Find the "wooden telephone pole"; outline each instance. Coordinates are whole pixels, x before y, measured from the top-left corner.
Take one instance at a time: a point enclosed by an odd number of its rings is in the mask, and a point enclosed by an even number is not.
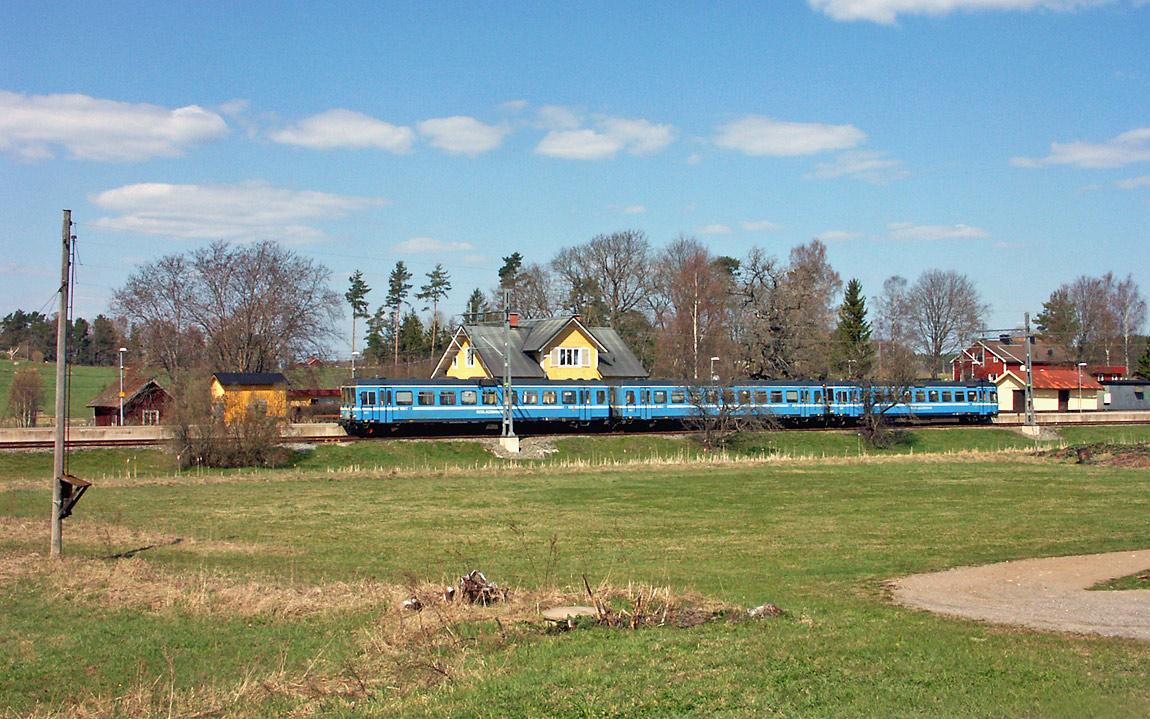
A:
[[[67,410],[66,402],[67,318],[70,279],[71,233],[71,210],[63,210],[62,267],[56,350],[55,440],[52,485],[52,500],[50,557],[60,557],[62,553],[62,524],[64,457]]]

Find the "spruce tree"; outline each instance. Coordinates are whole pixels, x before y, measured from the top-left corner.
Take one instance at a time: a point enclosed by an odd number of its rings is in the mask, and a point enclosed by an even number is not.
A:
[[[839,373],[850,379],[858,380],[868,375],[872,366],[874,352],[871,340],[871,327],[866,318],[867,311],[860,281],[852,278],[848,283],[839,312],[839,321],[833,336],[833,350],[834,366]]]
[[[1137,362],[1134,374],[1139,379],[1150,380],[1150,341],[1148,341],[1145,350]]]

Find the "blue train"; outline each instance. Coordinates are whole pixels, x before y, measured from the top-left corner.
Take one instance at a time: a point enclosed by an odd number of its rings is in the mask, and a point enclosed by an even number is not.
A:
[[[732,386],[690,386],[670,381],[524,380],[513,384],[511,399],[513,420],[517,424],[565,423],[574,426],[611,426],[627,423],[655,423],[681,421],[724,410],[765,415],[789,424],[848,424],[858,421],[869,403],[894,420],[940,420],[987,423],[998,411],[997,391],[992,383],[925,382],[902,390],[899,397],[885,388],[867,388],[848,382],[784,381],[750,381]],[[341,389],[340,422],[351,435],[369,436],[398,431],[457,425],[480,427],[500,424],[503,413],[503,386],[492,379],[377,380],[359,379]]]

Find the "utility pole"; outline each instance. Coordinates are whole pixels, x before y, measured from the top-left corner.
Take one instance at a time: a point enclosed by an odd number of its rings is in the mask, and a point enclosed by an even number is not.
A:
[[[1033,427],[1036,423],[1034,414],[1033,395],[1032,348],[1032,339],[1030,325],[1030,316],[1028,312],[1024,314],[1025,322],[1026,359],[1025,414],[1025,425]]]
[[[512,396],[511,371],[511,314],[510,307],[511,293],[510,289],[504,289],[505,355],[504,390],[503,388],[504,410],[502,433],[503,438],[515,438],[511,400]],[[518,443],[514,442],[517,448]]]
[[[50,539],[50,556],[57,559],[62,553],[62,522],[61,511],[63,503],[62,478],[64,471],[64,451],[67,416],[66,398],[66,363],[67,333],[66,328],[70,278],[71,230],[71,210],[63,210],[62,249],[62,268],[56,350],[55,440],[52,485],[52,505]]]

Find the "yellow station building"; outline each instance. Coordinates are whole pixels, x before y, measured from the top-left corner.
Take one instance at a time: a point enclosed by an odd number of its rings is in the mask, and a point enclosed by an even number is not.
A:
[[[212,375],[210,389],[213,404],[226,423],[232,423],[243,419],[246,412],[250,408],[269,417],[287,418],[287,396],[289,381],[282,373],[232,373],[218,372]]]
[[[513,380],[534,379],[565,380],[596,379],[645,379],[648,373],[615,330],[607,327],[586,327],[577,316],[522,320],[513,312],[511,316],[510,345],[511,373]],[[464,324],[458,328],[431,377],[467,378],[503,378],[507,357],[507,329],[501,324]]]

